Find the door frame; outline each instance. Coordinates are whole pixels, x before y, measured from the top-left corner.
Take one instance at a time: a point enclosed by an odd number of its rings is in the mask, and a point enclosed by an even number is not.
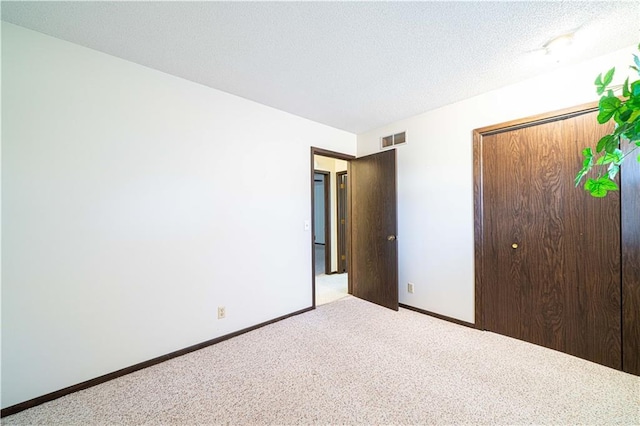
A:
[[[483,276],[484,238],[483,225],[484,221],[483,210],[483,178],[482,174],[483,168],[482,160],[483,150],[483,136],[546,123],[562,120],[592,112],[598,110],[598,104],[593,102],[573,107],[532,116],[514,120],[473,130],[473,186],[474,208],[474,241],[475,309],[475,328],[484,330],[483,293],[484,287]],[[579,165],[577,164],[576,173]]]
[[[332,254],[331,247],[331,231],[330,184],[330,172],[321,170],[314,170],[314,216],[313,237],[316,236],[315,229],[315,175],[322,175],[323,179],[324,217],[324,235],[325,257],[325,274],[331,273],[331,258]],[[315,247],[316,241],[314,237],[314,252],[315,254]],[[315,275],[315,268],[314,273]]]
[[[356,158],[355,156],[311,146],[310,151],[310,166],[311,210],[311,234],[310,238],[312,258],[311,268],[312,282],[312,308],[316,308],[316,293],[315,270],[316,261],[315,254],[315,245],[314,238],[315,214],[314,210],[315,200],[315,182],[314,175],[315,169],[314,156],[318,155],[331,158],[343,160],[347,162],[347,174],[349,171],[350,161]],[[348,231],[347,234],[347,258],[348,264],[350,264],[351,248],[351,239]],[[351,207],[350,198],[347,199],[347,227],[350,228],[350,211]],[[348,291],[351,295],[352,289],[351,275],[349,273],[348,278]],[[348,194],[350,193],[348,188]]]

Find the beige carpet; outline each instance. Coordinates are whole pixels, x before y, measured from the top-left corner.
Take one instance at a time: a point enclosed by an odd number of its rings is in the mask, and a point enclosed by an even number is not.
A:
[[[334,274],[328,275],[322,274],[315,276],[316,290],[316,306],[332,302],[340,299],[348,295],[348,277],[346,272],[342,274]]]
[[[403,309],[394,312],[349,296],[338,301],[207,348],[31,409],[3,419],[2,424],[60,424],[65,425],[128,424],[232,424],[236,425],[297,424],[584,424],[604,425],[640,423],[640,378],[557,352],[491,333],[477,331]]]

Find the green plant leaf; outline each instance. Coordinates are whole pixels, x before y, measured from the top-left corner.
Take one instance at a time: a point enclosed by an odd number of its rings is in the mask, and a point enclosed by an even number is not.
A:
[[[625,103],[626,107],[630,109],[635,111],[640,109],[640,96],[634,96],[632,95]]]
[[[597,180],[597,181],[601,186],[601,187],[610,191],[615,191],[619,189],[617,184],[613,181],[603,177]]]
[[[595,81],[594,80],[594,84],[596,87],[596,91],[598,95],[602,95],[605,89],[605,87],[602,82],[602,73],[600,73],[597,77]]]
[[[627,78],[624,83],[622,87],[622,92],[623,96],[628,98],[631,94],[631,92],[629,86],[629,78]]]
[[[574,180],[575,186],[578,186],[583,177],[590,171],[593,165],[593,153],[590,147],[583,149],[582,154],[585,158],[583,162],[583,166],[576,176]]]
[[[600,73],[597,77],[594,83],[596,87],[596,91],[599,96],[603,94],[606,89],[606,84],[603,83],[602,78],[602,73]]]
[[[624,154],[622,150],[620,149],[614,149],[616,150],[612,153],[607,153],[607,155],[609,155],[613,157],[614,159],[614,164],[619,165],[624,161]]]
[[[603,86],[607,86],[612,82],[615,71],[615,67],[613,67],[606,73],[602,81]]]
[[[612,163],[618,165],[622,163],[624,156],[623,152],[617,148],[613,152],[609,153],[608,151],[605,155],[597,159],[596,164],[599,165],[608,164]]]
[[[618,174],[625,157],[619,145],[627,142],[635,146],[626,155],[640,147],[640,80],[630,82],[630,78],[626,78],[621,86],[611,86],[615,73],[615,67],[610,69],[605,73],[600,73],[594,81],[597,93],[601,96],[598,106],[599,111],[597,119],[600,124],[604,124],[613,119],[616,124],[612,133],[601,137],[596,146],[596,154],[595,158],[591,148],[585,148],[582,153],[584,157],[582,167],[575,177],[576,187],[595,165],[608,167],[605,176],[600,170],[596,179],[588,178],[583,186],[593,197],[605,197],[609,191],[618,191],[618,186],[614,180]],[[633,53],[633,64],[629,67],[640,74],[640,56]],[[618,98],[613,92],[620,87],[622,96]],[[640,163],[640,154],[636,159]]]
[[[593,179],[591,178],[586,181],[584,187],[593,197],[600,198],[605,197],[609,191],[614,191],[618,190],[618,186],[615,182],[611,180],[606,177],[602,177],[598,179]]]
[[[615,114],[614,117],[618,123],[618,124],[622,124],[628,121],[631,116],[633,112],[632,110],[628,109],[622,110],[622,108],[626,108],[626,106],[624,106],[618,110],[619,114]]]
[[[621,105],[621,100],[614,96],[607,96],[601,98],[599,104],[599,113],[597,117],[598,122],[601,124],[605,123],[610,120],[619,109]]]
[[[629,142],[634,142],[640,140],[640,119],[637,119],[633,122],[629,122],[624,125],[624,131],[622,134],[625,138],[629,140]]]
[[[614,135],[608,134],[601,138],[597,144],[596,148],[596,152],[600,153],[604,150],[606,146],[612,143],[615,143],[615,139]]]

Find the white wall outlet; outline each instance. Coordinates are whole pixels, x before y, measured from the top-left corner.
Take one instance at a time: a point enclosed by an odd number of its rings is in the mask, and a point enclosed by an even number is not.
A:
[[[409,282],[407,286],[407,289],[408,293],[414,293],[414,284],[410,282]]]
[[[226,317],[226,308],[223,306],[219,306],[218,309],[218,319],[222,319]]]

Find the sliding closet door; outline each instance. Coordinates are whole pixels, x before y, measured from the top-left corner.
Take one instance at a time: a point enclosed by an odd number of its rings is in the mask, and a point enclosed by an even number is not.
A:
[[[483,133],[481,140],[480,156],[481,196],[481,234],[481,245],[482,324],[485,329],[557,350],[615,368],[621,369],[621,313],[620,200],[618,193],[613,193],[604,199],[594,199],[586,191],[574,187],[573,179],[581,161],[581,151],[585,145],[594,145],[609,129],[596,122],[596,111],[563,119],[545,121],[530,125]]]

